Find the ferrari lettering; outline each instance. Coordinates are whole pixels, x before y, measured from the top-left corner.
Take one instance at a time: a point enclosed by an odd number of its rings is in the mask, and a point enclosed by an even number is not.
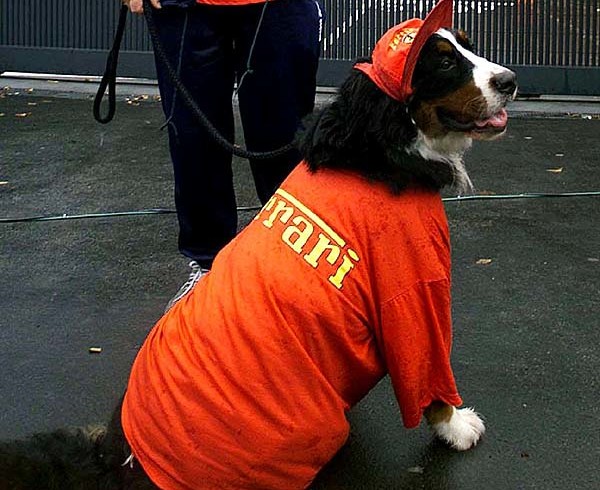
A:
[[[279,189],[267,203],[255,219],[260,220],[265,227],[281,233],[281,239],[292,251],[301,256],[306,263],[314,269],[326,271],[330,283],[338,289],[342,289],[344,281],[360,260],[358,253],[347,246],[346,241],[321,218],[297,199],[286,191]]]

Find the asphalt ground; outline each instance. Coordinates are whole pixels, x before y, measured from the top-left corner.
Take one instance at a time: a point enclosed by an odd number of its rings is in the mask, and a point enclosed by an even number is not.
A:
[[[600,413],[598,407],[600,360],[600,197],[555,197],[550,198],[447,202],[453,249],[453,311],[455,327],[453,363],[462,397],[485,416],[488,430],[481,444],[470,452],[455,453],[432,439],[426,428],[403,430],[391,388],[386,378],[348,414],[353,431],[347,444],[314,483],[315,489],[600,489]],[[141,342],[187,274],[187,265],[176,249],[177,226],[174,213],[131,216],[96,217],[37,222],[0,223],[0,439],[20,438],[37,431],[105,421],[125,386],[130,365]],[[153,96],[119,99],[115,121],[101,126],[92,119],[90,97],[42,90],[5,89],[0,98],[0,218],[132,211],[153,208],[173,209],[172,176],[160,106]],[[600,190],[600,120],[593,109],[584,111],[565,105],[515,107],[507,136],[496,142],[475,144],[465,160],[479,193],[493,195],[539,192],[556,193]],[[234,159],[235,183],[240,207],[258,204],[247,163]],[[240,228],[252,218],[254,212],[240,211]]]

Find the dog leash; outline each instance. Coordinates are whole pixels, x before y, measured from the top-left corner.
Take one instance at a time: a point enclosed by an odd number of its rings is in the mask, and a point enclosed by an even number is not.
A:
[[[177,72],[168,59],[159,38],[154,16],[154,12],[149,0],[143,0],[144,14],[157,58],[164,66],[170,80],[188,107],[217,144],[230,153],[241,158],[258,160],[273,159],[286,154],[295,147],[293,141],[272,151],[260,152],[250,151],[230,142],[214,126],[198,105],[179,77]],[[94,100],[94,118],[99,122],[105,124],[111,121],[115,115],[116,101],[115,91],[116,81],[116,71],[121,42],[125,28],[128,9],[126,5],[122,5],[114,41],[108,57],[105,72]],[[253,44],[249,54],[246,72],[242,75],[242,80],[247,74],[252,73],[250,66],[250,59],[269,0],[264,5],[262,14],[258,24]],[[109,108],[106,116],[102,117],[100,113],[100,106],[107,87],[109,91]]]
[[[128,11],[128,7],[124,4],[122,4],[120,11],[117,29],[115,35],[112,47],[108,55],[104,73],[94,100],[93,107],[93,113],[94,117],[99,123],[106,124],[110,122],[114,117],[116,109],[116,76],[119,54],[121,43],[125,29]],[[102,116],[100,108],[108,86],[108,111],[106,116]]]

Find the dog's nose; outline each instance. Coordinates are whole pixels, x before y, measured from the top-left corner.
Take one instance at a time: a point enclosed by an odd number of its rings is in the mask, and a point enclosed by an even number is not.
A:
[[[498,91],[503,94],[510,95],[514,94],[517,88],[516,75],[513,71],[509,70],[505,70],[501,72],[496,74],[492,77],[491,82]]]

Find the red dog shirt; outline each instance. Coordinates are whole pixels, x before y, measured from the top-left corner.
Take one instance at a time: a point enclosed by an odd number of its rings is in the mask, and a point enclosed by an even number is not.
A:
[[[122,411],[123,428],[134,454],[152,480],[163,489],[305,489],[322,466],[333,457],[349,436],[346,412],[389,372],[406,427],[418,426],[424,410],[434,399],[460,406],[449,358],[451,343],[449,238],[446,218],[439,193],[414,188],[394,196],[385,185],[371,182],[351,172],[321,170],[313,174],[301,163],[251,223],[218,255],[210,272],[159,321],[146,340],[134,363]]]

